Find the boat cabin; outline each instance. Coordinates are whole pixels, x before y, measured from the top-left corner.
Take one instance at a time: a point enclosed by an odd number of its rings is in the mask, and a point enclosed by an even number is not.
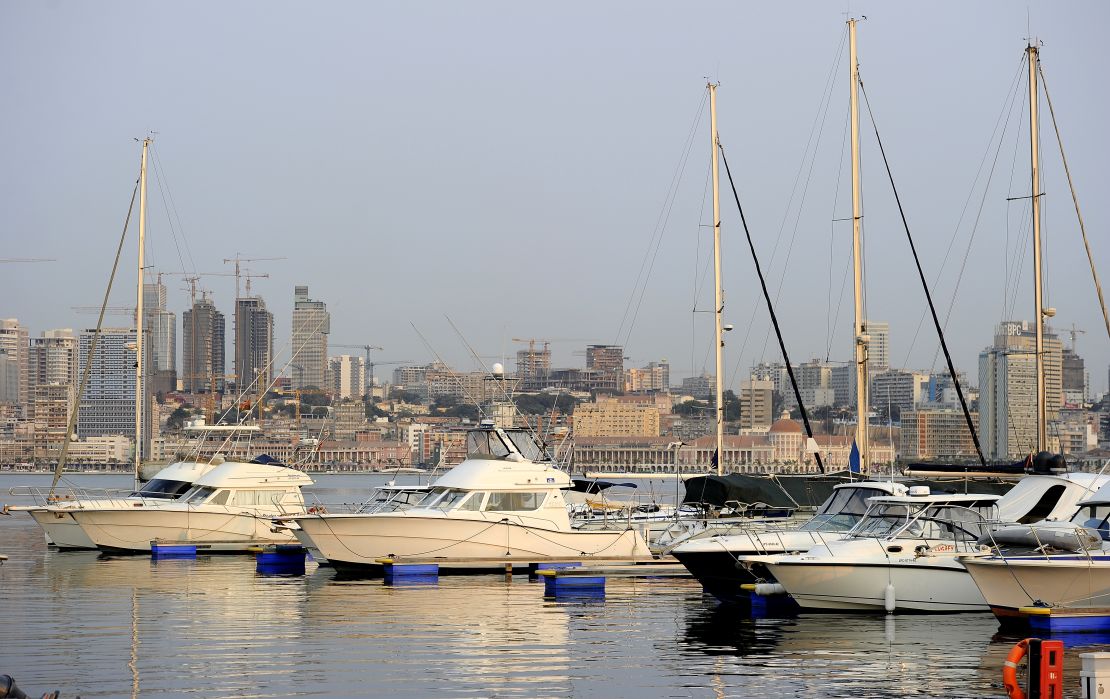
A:
[[[797,529],[804,531],[836,532],[849,530],[858,523],[868,509],[868,503],[871,498],[892,495],[905,495],[908,487],[899,483],[876,481],[859,481],[836,485],[832,494],[819,507],[815,515]]]
[[[909,495],[875,497],[870,499],[868,510],[858,524],[849,531],[849,538],[902,539],[943,539],[964,542],[976,542],[988,529],[989,525],[997,522],[997,502],[1000,496],[980,494],[956,495],[916,494],[917,488],[911,488]]]
[[[180,498],[180,502],[192,507],[204,505],[284,512],[290,510],[300,511],[305,508],[301,488],[314,482],[301,471],[272,463],[227,461],[217,466],[197,480],[194,486]]]

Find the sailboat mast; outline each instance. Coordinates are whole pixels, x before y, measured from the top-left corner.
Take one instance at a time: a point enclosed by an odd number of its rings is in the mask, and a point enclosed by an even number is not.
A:
[[[144,308],[144,277],[147,189],[147,173],[148,151],[151,140],[149,137],[143,139],[140,181],[140,205],[139,220],[136,319],[135,365],[136,371],[135,426],[134,471],[136,487],[138,489],[141,473],[141,461],[142,451],[144,388],[143,360]]]
[[[720,211],[719,190],[719,142],[717,126],[716,95],[717,84],[707,83],[710,98],[713,222],[715,293],[714,302],[716,379],[715,385],[716,405],[716,449],[717,475],[723,475],[724,428],[723,377],[724,372],[722,327],[723,297],[721,270]]]
[[[1031,194],[1034,255],[1033,255],[1035,298],[1035,361],[1037,396],[1037,436],[1036,451],[1040,452],[1047,448],[1047,412],[1046,387],[1044,369],[1044,356],[1043,335],[1045,311],[1042,294],[1042,262],[1039,147],[1037,66],[1039,61],[1039,49],[1031,42],[1027,48],[1029,76],[1030,159],[1031,165]]]
[[[849,19],[851,137],[853,250],[854,272],[854,345],[856,370],[857,422],[855,440],[860,456],[860,469],[863,474],[870,472],[870,458],[868,428],[869,391],[867,361],[867,338],[863,315],[861,225],[862,221],[861,194],[859,112],[859,81],[856,36],[857,19]]]

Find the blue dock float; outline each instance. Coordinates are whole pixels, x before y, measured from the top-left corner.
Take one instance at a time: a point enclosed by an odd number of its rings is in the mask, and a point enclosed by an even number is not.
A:
[[[197,549],[196,545],[171,544],[161,543],[151,543],[151,553],[152,559],[195,559],[197,556]]]
[[[383,566],[384,577],[386,585],[409,584],[434,584],[438,582],[439,572],[439,564],[416,563],[396,563],[393,559],[384,558],[377,561]]]
[[[306,549],[300,545],[292,544],[279,544],[268,550],[261,550],[256,553],[256,572],[261,575],[274,576],[298,576],[305,575]]]
[[[598,576],[571,574],[560,574],[566,572],[557,569],[537,570],[538,575],[544,579],[544,596],[558,599],[568,597],[604,597],[606,577]]]

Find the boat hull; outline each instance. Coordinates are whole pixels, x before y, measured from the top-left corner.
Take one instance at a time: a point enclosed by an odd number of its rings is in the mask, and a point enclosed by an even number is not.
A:
[[[614,531],[567,531],[501,518],[495,519],[470,519],[392,515],[323,515],[300,516],[295,520],[313,546],[336,568],[353,567],[380,568],[379,558],[404,557],[415,559],[450,559],[454,562],[479,560],[492,569],[503,568],[505,559],[518,559],[525,563],[531,558],[600,558],[649,557],[650,553],[642,536],[634,530]]]
[[[913,562],[878,563],[859,560],[768,561],[767,566],[772,574],[802,608],[816,610],[871,612],[887,612],[887,583],[894,587],[894,612],[965,612],[988,611],[988,606],[972,579],[954,557],[922,557]]]
[[[1043,603],[1049,606],[1077,609],[1104,609],[1110,606],[1110,556],[1090,556],[1080,554],[1072,556],[998,559],[994,558],[973,558],[963,560],[964,564],[991,609],[1000,620],[1007,623],[1019,617],[1024,618],[1018,611],[1022,607]]]
[[[40,508],[27,511],[45,533],[48,543],[56,547],[60,550],[95,550],[97,547],[75,520],[70,511],[64,508]]]
[[[152,508],[141,511],[129,510],[94,510],[75,512],[73,517],[100,550],[131,552],[150,552],[152,541],[167,542],[189,542],[226,552],[244,552],[254,545],[295,543],[295,537],[287,530],[273,530],[270,519],[253,513],[229,511],[207,511],[189,508]]]

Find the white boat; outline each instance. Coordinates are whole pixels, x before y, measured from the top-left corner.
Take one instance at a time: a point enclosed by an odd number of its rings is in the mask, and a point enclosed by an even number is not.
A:
[[[306,510],[301,488],[313,482],[301,471],[273,463],[261,463],[260,459],[250,462],[228,461],[221,463],[198,479],[193,487],[177,500],[153,507],[122,506],[85,510],[75,510],[69,513],[93,543],[101,550],[119,552],[150,552],[152,543],[195,543],[199,550],[240,552],[261,544],[293,543],[297,540],[289,530],[273,530],[271,520],[276,516],[302,514]]]
[[[995,546],[995,554],[963,558],[962,562],[990,608],[1003,623],[1025,616],[1018,612],[1022,607],[1037,606],[1085,610],[1107,610],[1110,606],[1110,486],[1106,485],[1082,503],[1070,521],[1038,522],[1024,525],[1025,535],[1021,537],[1017,527],[1007,527],[1007,542],[998,541],[997,535],[990,536],[989,543]],[[1099,546],[1091,546],[1092,535],[1098,539]]]
[[[943,495],[917,494],[915,487],[909,495],[873,497],[867,514],[845,538],[813,547],[805,554],[749,557],[741,560],[760,563],[801,607],[809,609],[874,612],[895,611],[944,612],[986,611],[986,603],[956,556],[981,551],[977,540],[996,514],[997,495]]]
[[[991,532],[1005,524],[1050,519],[1066,519],[1074,514],[1079,503],[1110,478],[1086,473],[1028,474],[1005,495],[920,495],[917,487],[904,497],[872,497],[867,515],[846,535],[810,548],[806,554],[746,557],[748,568],[765,567],[769,576],[804,608],[867,611],[985,611],[986,603],[956,556],[982,553]]]
[[[209,463],[190,461],[174,463],[161,470],[138,490],[124,496],[114,497],[97,496],[94,492],[82,491],[70,494],[51,494],[42,496],[42,504],[26,506],[9,506],[6,511],[26,511],[44,531],[48,544],[62,550],[95,550],[97,546],[71,516],[74,510],[83,510],[126,507],[152,507],[176,499],[192,488],[196,480],[215,466]]]
[[[434,482],[428,494],[417,506],[397,512],[365,513],[308,513],[293,519],[314,547],[336,568],[381,569],[380,558],[405,557],[412,559],[450,559],[452,565],[465,570],[504,569],[506,559],[524,564],[547,558],[603,558],[651,557],[646,542],[638,532],[630,528],[618,531],[585,531],[573,529],[563,492],[572,485],[569,475],[551,465],[529,431],[482,426],[467,433],[467,458]]]
[[[907,487],[898,483],[878,481],[859,481],[835,485],[833,494],[820,506],[814,516],[797,527],[759,527],[747,522],[734,525],[734,530],[726,530],[687,540],[669,551],[702,585],[704,590],[724,601],[734,601],[743,595],[742,585],[760,581],[766,576],[739,565],[738,558],[745,556],[804,552],[821,543],[841,538],[857,523],[866,511],[868,498],[885,495],[905,495]]]

